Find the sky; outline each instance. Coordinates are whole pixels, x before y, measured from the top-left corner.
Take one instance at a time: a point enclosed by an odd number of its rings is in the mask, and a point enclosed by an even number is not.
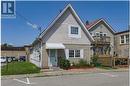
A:
[[[73,1],[69,2],[61,1],[50,1],[52,2],[46,1],[16,1],[16,11],[23,16],[27,18],[28,21],[31,21],[31,23],[35,24],[42,27],[42,30],[46,29],[47,27],[54,19],[65,6],[70,3],[75,10],[76,12],[84,23],[88,20],[90,22],[100,18],[104,18],[113,28],[115,30],[118,32],[120,31],[127,30],[128,28],[128,20],[129,16],[128,12],[129,12],[128,2],[118,1]],[[1,40],[2,44],[5,43],[11,44],[15,46],[21,46],[25,45],[30,44],[38,37],[39,31],[38,29],[35,29],[30,26],[24,19],[17,14],[16,13],[16,18],[2,18],[1,23]]]

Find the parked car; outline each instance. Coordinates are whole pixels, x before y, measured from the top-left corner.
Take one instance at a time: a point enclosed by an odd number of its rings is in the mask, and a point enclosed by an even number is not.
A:
[[[8,62],[12,62],[12,58],[10,57],[6,57],[6,58]]]
[[[1,63],[5,63],[6,61],[6,57],[1,57],[0,60]]]
[[[20,56],[19,59],[19,61],[26,61],[26,56]]]
[[[18,61],[18,59],[14,57],[11,57],[12,61]]]

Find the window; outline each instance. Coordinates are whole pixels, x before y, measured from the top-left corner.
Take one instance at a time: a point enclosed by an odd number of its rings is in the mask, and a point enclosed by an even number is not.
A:
[[[69,57],[74,57],[72,58],[79,57],[80,57],[80,50],[69,50]]]
[[[71,34],[78,34],[78,27],[75,27],[71,26]]]
[[[96,31],[96,36],[100,36],[98,31],[97,33]]]
[[[100,37],[104,36],[103,35],[103,32],[100,32]]]
[[[105,36],[106,38],[107,34],[108,33],[99,32],[97,32],[95,33],[97,37],[101,36],[99,37]]]
[[[75,50],[75,57],[80,57],[80,50]]]
[[[129,42],[129,35],[125,35],[126,39],[126,44],[130,43]]]
[[[121,38],[121,44],[125,43],[124,39],[124,35],[122,35]]]
[[[105,33],[102,35],[106,37],[107,34]]]
[[[74,50],[69,50],[69,57],[74,57]]]
[[[71,26],[73,25],[69,26],[69,32],[68,36],[70,37],[77,38],[81,38],[81,28],[78,26],[73,26],[75,25]]]

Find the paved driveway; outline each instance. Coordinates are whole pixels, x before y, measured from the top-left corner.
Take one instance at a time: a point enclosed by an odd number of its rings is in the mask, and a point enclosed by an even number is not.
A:
[[[2,86],[129,86],[128,83],[128,72],[109,72],[105,73],[101,73],[87,74],[71,75],[56,76],[46,77],[39,77],[29,78],[29,80],[26,80],[26,78],[18,79],[6,79],[2,80]],[[27,82],[32,84],[27,85]]]

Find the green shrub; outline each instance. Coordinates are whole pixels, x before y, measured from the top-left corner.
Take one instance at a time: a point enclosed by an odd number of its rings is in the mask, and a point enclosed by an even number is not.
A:
[[[98,62],[98,55],[93,55],[93,57],[91,57],[91,61],[90,64],[95,67],[100,66],[101,66],[101,63]]]
[[[11,75],[24,74],[37,73],[41,72],[40,71],[40,68],[39,68],[33,64],[29,62],[10,62],[12,63],[7,63],[9,64],[2,67],[1,68],[1,75]]]
[[[59,64],[60,68],[65,69],[66,69],[66,70],[70,68],[70,64],[69,60],[65,59],[66,58],[61,58],[59,62]]]
[[[88,66],[88,65],[87,61],[83,60],[84,59],[80,59],[78,63],[79,66],[82,67]]]
[[[80,59],[78,63],[73,63],[73,67],[81,68],[84,67],[90,67],[91,65],[86,61],[82,59]]]

